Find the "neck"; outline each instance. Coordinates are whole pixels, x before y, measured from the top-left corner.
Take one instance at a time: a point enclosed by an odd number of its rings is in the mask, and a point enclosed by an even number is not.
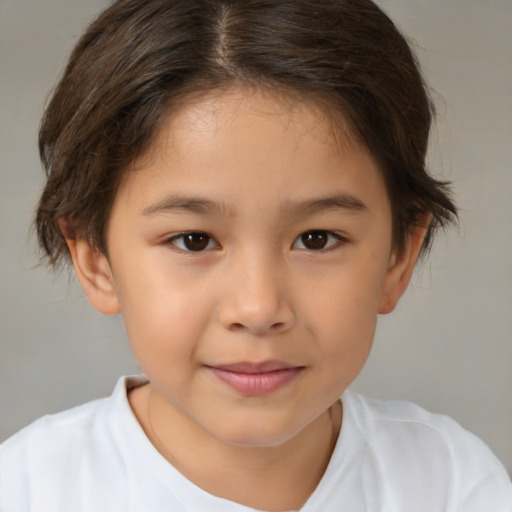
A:
[[[169,408],[162,408],[163,398],[149,385],[131,392],[130,403],[145,432],[157,450],[179,471],[188,479],[209,493],[256,509],[272,511],[300,509],[318,485],[326,469],[335,446],[341,423],[341,403],[337,402],[289,440],[276,446],[255,447],[239,446],[225,443],[213,437],[196,425],[190,425],[189,421],[178,413],[169,418]]]

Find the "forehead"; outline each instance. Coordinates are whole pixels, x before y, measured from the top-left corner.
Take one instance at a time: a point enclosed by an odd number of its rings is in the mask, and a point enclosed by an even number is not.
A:
[[[241,196],[247,202],[263,201],[268,205],[300,200],[332,193],[334,187],[339,186],[339,192],[354,192],[387,197],[381,173],[371,155],[353,136],[341,117],[336,113],[336,120],[317,103],[289,95],[257,90],[231,89],[183,103],[170,109],[146,152],[133,163],[132,171],[125,174],[118,195],[124,195],[126,200],[142,203],[154,200],[160,192],[193,195],[220,196],[227,202],[236,202]]]
[[[257,141],[268,144],[272,138],[276,144],[282,143],[285,137],[290,144],[293,140],[300,144],[300,139],[306,137],[315,139],[323,144],[330,144],[333,150],[344,148],[357,143],[356,139],[342,115],[329,110],[323,103],[302,97],[293,91],[266,88],[257,88],[241,86],[232,86],[225,89],[219,89],[202,95],[196,94],[186,97],[169,108],[146,152],[136,162],[134,167],[143,167],[163,149],[174,149],[176,156],[188,154],[189,146],[207,150],[207,142],[222,131],[228,133],[231,140],[238,145],[246,146]],[[269,135],[269,131],[278,138],[269,137],[264,141],[262,135]],[[247,138],[248,132],[253,137]],[[220,152],[223,147],[216,147]]]

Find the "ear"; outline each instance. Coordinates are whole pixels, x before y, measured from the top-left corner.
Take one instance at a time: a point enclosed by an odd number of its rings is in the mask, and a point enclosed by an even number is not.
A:
[[[92,306],[100,312],[109,315],[114,315],[120,313],[121,309],[117,297],[110,265],[107,258],[99,249],[83,238],[75,237],[70,237],[71,231],[66,220],[60,220],[59,225],[66,238],[66,242],[71,255],[76,275],[88,298]]]
[[[378,312],[381,314],[387,314],[393,311],[402,295],[406,290],[411,278],[427,233],[432,217],[430,213],[421,217],[415,226],[412,227],[410,232],[407,236],[406,242],[404,247],[400,252],[394,251],[391,256],[380,299]]]

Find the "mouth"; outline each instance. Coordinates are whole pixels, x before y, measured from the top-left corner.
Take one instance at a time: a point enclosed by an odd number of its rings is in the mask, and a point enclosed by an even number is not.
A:
[[[208,370],[219,380],[226,385],[237,392],[247,396],[260,396],[270,394],[284,387],[296,378],[306,368],[302,366],[296,366],[280,361],[267,361],[261,363],[243,362],[239,362],[231,364],[211,366],[207,366]]]

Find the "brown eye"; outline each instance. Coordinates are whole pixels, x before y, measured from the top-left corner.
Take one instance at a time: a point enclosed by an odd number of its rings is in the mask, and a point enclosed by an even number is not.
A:
[[[312,231],[307,233],[306,233],[301,236],[301,240],[304,246],[308,249],[312,250],[316,250],[324,248],[327,243],[328,239],[327,233],[322,231]]]
[[[299,249],[316,251],[330,248],[330,247],[334,246],[342,240],[342,237],[332,232],[324,230],[314,230],[303,233],[294,243],[292,248]]]
[[[188,232],[186,233],[182,233],[176,236],[172,237],[169,241],[171,244],[184,251],[193,252],[200,252],[218,247],[213,239],[205,233],[201,232]]]
[[[208,236],[202,233],[189,233],[184,236],[184,244],[187,249],[193,251],[200,251],[204,250],[208,246],[209,240],[210,240]]]

